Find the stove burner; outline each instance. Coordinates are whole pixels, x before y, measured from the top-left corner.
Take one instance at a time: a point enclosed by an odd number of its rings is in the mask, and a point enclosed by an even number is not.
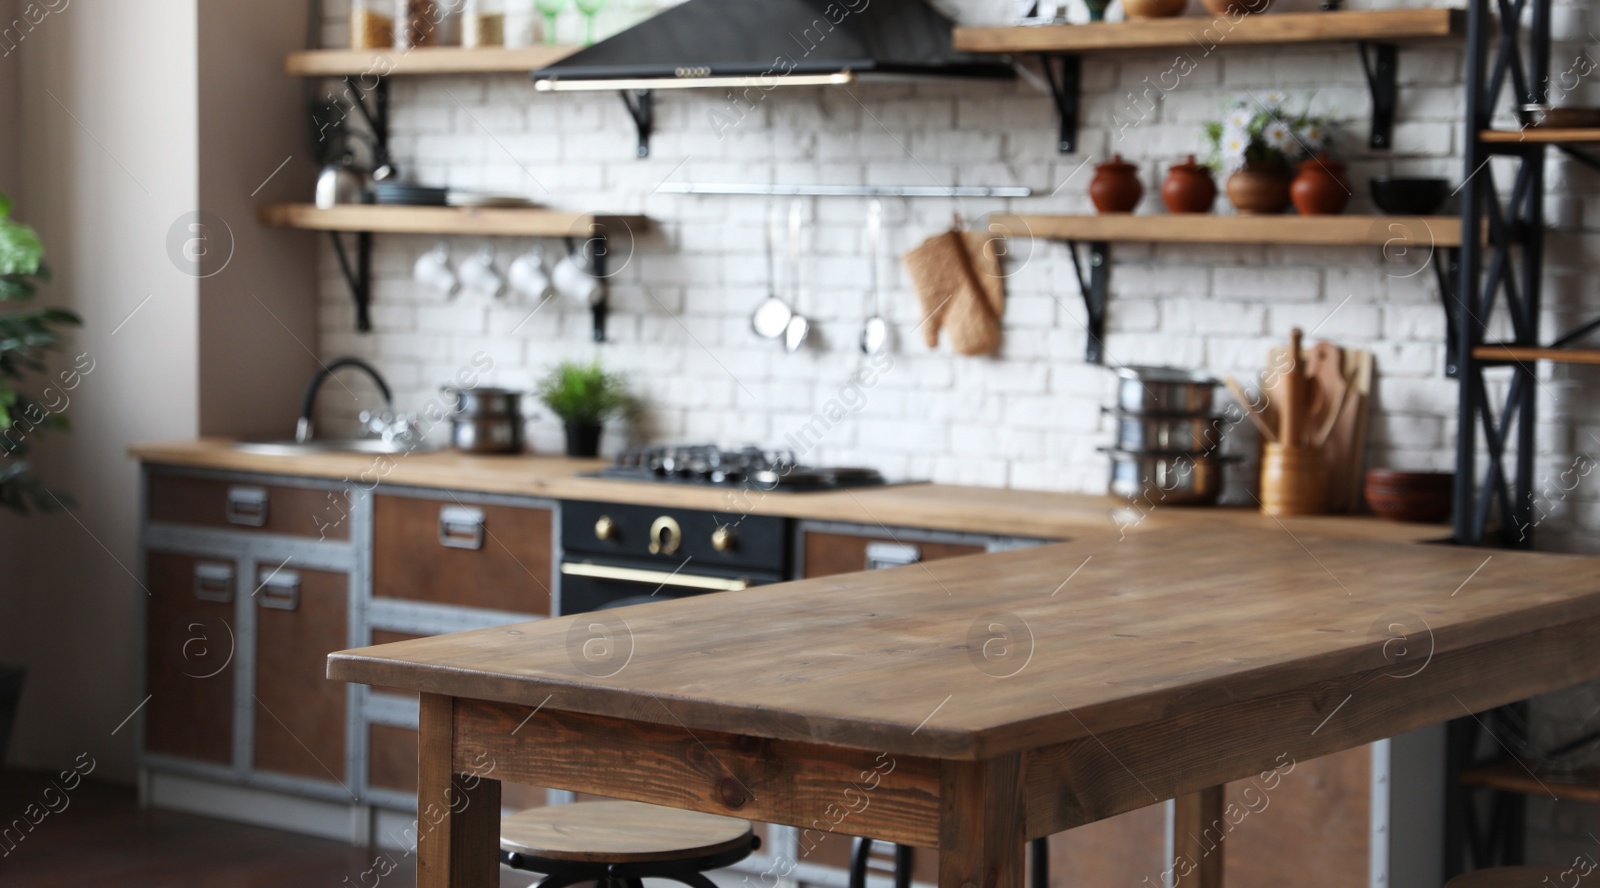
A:
[[[885,484],[885,479],[876,470],[864,468],[818,468],[799,465],[795,454],[789,450],[765,450],[752,446],[728,451],[714,445],[657,445],[628,448],[617,456],[613,465],[596,474],[606,478],[786,491],[815,491]]]

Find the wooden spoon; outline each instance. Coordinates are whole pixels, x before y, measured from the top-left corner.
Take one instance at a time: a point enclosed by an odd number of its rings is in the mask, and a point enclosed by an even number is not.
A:
[[[1263,417],[1252,404],[1247,392],[1237,380],[1230,375],[1225,378],[1225,382],[1230,392],[1236,399],[1264,439],[1272,443],[1278,443],[1277,435]]]

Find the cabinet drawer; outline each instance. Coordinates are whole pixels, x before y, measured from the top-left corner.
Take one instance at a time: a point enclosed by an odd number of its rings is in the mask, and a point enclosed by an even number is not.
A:
[[[258,770],[319,780],[345,781],[346,685],[326,679],[326,655],[348,647],[349,577],[343,573],[263,565],[252,583],[257,625],[254,734],[254,767]]]
[[[146,693],[151,695],[144,714],[145,745],[148,752],[225,765],[233,761],[234,673],[237,639],[235,627],[236,563],[229,561],[154,552],[146,554],[146,584],[150,593],[146,617]]]
[[[980,545],[919,541],[902,537],[898,541],[889,535],[871,536],[815,531],[805,531],[803,545],[803,578],[812,578],[860,571],[903,564],[984,553],[986,548]]]
[[[349,538],[348,499],[344,490],[336,488],[299,487],[196,477],[152,471],[147,478],[147,516],[153,522],[345,541]]]
[[[378,597],[404,599],[538,615],[550,614],[553,522],[550,508],[472,504],[379,493],[373,502],[373,594]]]

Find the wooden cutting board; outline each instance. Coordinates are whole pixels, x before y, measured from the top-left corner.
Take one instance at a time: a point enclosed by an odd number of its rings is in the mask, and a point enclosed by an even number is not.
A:
[[[1303,351],[1301,357],[1312,377],[1314,408],[1308,428],[1319,429],[1327,411],[1340,403],[1343,388],[1347,385],[1353,389],[1343,400],[1343,406],[1324,447],[1324,453],[1328,467],[1327,483],[1329,511],[1336,514],[1357,512],[1360,507],[1366,436],[1375,360],[1370,352],[1355,349],[1341,350],[1329,343],[1321,343]],[[1269,350],[1267,367],[1286,366],[1288,347],[1281,346]],[[1270,397],[1262,412],[1264,420],[1273,428],[1278,428],[1278,415]],[[1333,360],[1336,352],[1338,356],[1337,371]]]

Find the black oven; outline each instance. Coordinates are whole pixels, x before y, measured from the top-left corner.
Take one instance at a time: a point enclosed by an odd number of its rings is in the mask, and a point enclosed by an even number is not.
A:
[[[783,518],[716,513],[708,511],[587,502],[563,502],[561,509],[561,613],[574,614],[664,599],[740,589],[784,581],[789,570],[789,522]]]

